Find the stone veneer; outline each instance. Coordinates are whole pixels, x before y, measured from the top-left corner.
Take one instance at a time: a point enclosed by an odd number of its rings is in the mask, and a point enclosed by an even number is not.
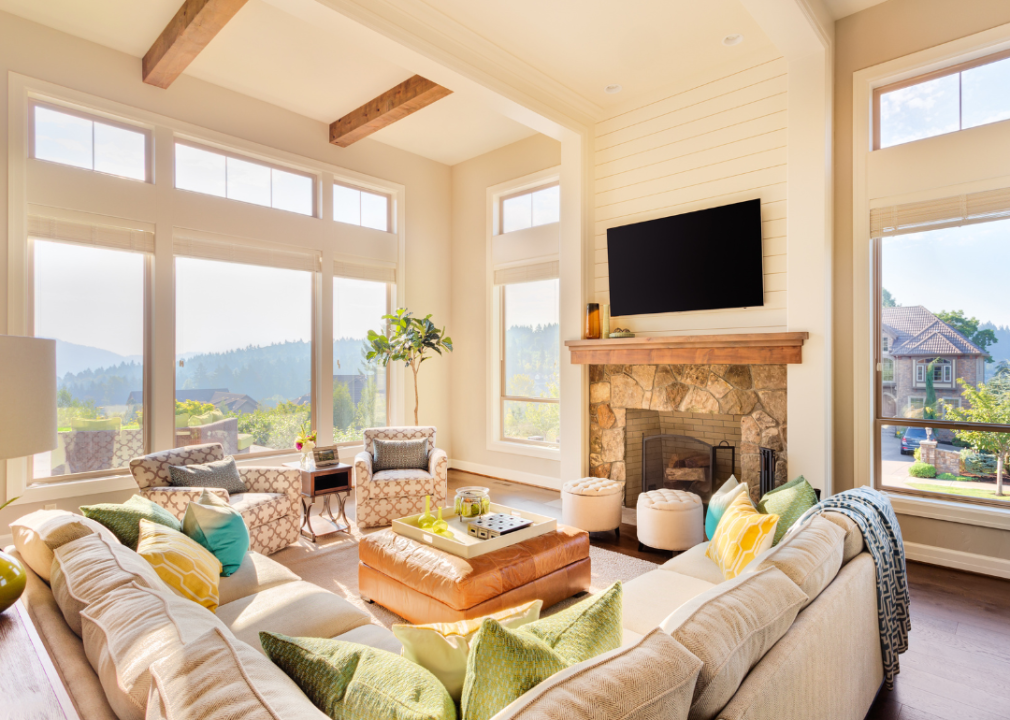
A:
[[[776,450],[776,485],[786,481],[787,441],[786,405],[786,365],[590,365],[590,475],[628,481],[627,506],[634,506],[640,489],[640,478],[626,478],[628,410],[643,410],[684,418],[734,420],[739,417],[741,442],[737,449],[740,480],[748,484],[753,498],[757,499],[760,476],[760,446]],[[703,433],[685,432],[702,440],[711,441]]]

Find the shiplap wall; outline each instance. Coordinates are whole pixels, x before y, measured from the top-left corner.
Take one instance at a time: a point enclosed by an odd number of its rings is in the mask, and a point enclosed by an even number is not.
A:
[[[701,80],[657,94],[636,106],[626,108],[597,124],[595,180],[595,292],[598,303],[609,303],[607,228],[758,198],[762,202],[765,307],[744,309],[624,316],[615,323],[639,333],[669,334],[784,329],[786,324],[786,185],[787,67],[784,58],[769,56],[754,58]],[[671,268],[670,283],[676,283],[676,270]]]

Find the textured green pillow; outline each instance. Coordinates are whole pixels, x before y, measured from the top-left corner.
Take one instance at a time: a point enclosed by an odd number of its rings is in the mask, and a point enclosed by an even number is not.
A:
[[[109,430],[120,431],[122,423],[122,417],[118,417],[96,419],[76,418],[71,418],[71,429],[75,431],[105,431]]]
[[[575,664],[620,647],[622,642],[622,586],[620,582],[616,582],[604,591],[583,600],[567,609],[525,625],[516,630],[537,637],[562,657],[568,665]]]
[[[803,514],[817,503],[815,491],[802,475],[794,480],[769,491],[759,502],[758,509],[761,513],[778,515],[780,517],[773,540],[773,545],[777,545],[788,530]]]
[[[136,550],[139,539],[139,522],[143,519],[166,526],[178,531],[182,529],[180,522],[167,510],[150,500],[139,495],[135,495],[123,504],[100,504],[79,507],[85,517],[96,521],[108,528],[123,545]]]
[[[543,641],[531,634],[505,628],[492,618],[486,618],[471,642],[461,700],[462,720],[488,720],[512,702],[546,679],[569,666],[568,662]]]
[[[427,670],[395,654],[358,644],[331,639],[293,638],[276,633],[259,632],[261,644],[268,657],[290,677],[322,712],[336,720],[456,720],[456,711],[452,699],[442,684]]]
[[[222,576],[227,577],[233,574],[239,567],[249,549],[250,540],[247,528],[241,514],[227,503],[205,489],[198,501],[189,503],[182,524],[182,531],[189,537],[213,553],[222,564]]]

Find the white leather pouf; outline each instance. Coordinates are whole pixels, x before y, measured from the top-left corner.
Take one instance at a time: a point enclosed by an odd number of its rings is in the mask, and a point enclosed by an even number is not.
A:
[[[603,532],[613,530],[619,536],[625,482],[603,478],[587,477],[566,482],[562,489],[562,523],[591,532]]]
[[[696,494],[680,490],[662,488],[640,494],[637,503],[637,533],[640,547],[645,546],[657,549],[676,551],[687,550],[705,541],[704,530],[704,511],[701,498]]]

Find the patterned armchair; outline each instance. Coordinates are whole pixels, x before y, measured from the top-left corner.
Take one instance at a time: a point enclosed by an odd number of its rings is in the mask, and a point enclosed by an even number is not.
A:
[[[250,534],[250,549],[267,556],[298,541],[300,519],[299,502],[301,483],[301,470],[276,467],[239,467],[239,473],[249,492],[233,495],[222,489],[211,489],[213,493],[223,498],[242,515]],[[204,444],[154,453],[131,461],[130,468],[141,495],[166,508],[181,520],[189,503],[198,499],[202,492],[201,488],[171,487],[169,466],[182,466],[223,460],[225,456],[221,444]]]
[[[372,527],[392,524],[393,519],[423,512],[424,498],[427,494],[432,496],[433,507],[444,505],[447,494],[447,455],[444,450],[435,448],[436,428],[429,426],[396,427],[374,428],[364,430],[364,451],[356,455],[355,462],[355,480],[356,520],[359,527]],[[387,470],[373,473],[372,466],[375,439],[390,440],[409,440],[428,438],[428,470]]]

